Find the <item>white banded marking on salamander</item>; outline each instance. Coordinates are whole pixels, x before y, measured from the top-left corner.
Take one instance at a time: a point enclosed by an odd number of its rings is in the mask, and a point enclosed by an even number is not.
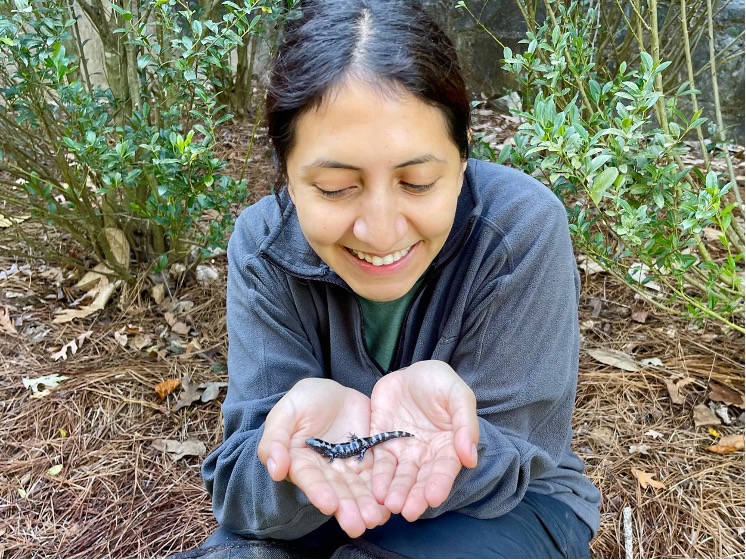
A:
[[[403,431],[391,431],[377,434],[367,438],[359,438],[354,434],[350,434],[349,441],[341,443],[330,443],[317,438],[308,438],[305,443],[314,450],[320,454],[329,457],[329,464],[336,458],[346,458],[358,455],[358,461],[362,460],[366,451],[374,446],[394,438],[411,437],[414,435]]]

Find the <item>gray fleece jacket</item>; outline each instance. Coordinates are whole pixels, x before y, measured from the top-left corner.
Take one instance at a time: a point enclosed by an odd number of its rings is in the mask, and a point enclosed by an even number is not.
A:
[[[528,491],[549,494],[569,505],[596,533],[599,526],[600,493],[583,474],[583,463],[571,450],[571,419],[576,391],[579,343],[577,313],[579,283],[564,207],[551,191],[527,175],[499,165],[469,160],[451,234],[427,273],[406,315],[392,370],[426,359],[445,360],[476,393],[480,433],[477,468],[461,470],[445,503],[426,511],[424,518],[452,510],[478,518],[492,518],[510,511]],[[224,442],[208,456],[202,470],[217,521],[230,532],[261,538],[296,539],[328,521],[291,482],[273,482],[256,455],[267,412],[297,381],[309,377],[326,377],[369,395],[382,374],[365,343],[360,306],[349,286],[318,257],[303,237],[292,202],[284,195],[283,213],[273,197],[267,197],[242,212],[230,241],[227,304],[229,389],[223,406]]]

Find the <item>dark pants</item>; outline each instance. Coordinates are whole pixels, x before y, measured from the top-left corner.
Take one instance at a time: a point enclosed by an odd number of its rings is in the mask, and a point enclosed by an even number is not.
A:
[[[589,543],[592,536],[590,528],[576,516],[567,505],[551,497],[528,492],[520,504],[505,515],[492,519],[477,519],[451,511],[432,519],[425,519],[410,523],[400,516],[394,516],[384,525],[365,532],[361,539],[351,541],[333,519],[297,541],[283,542],[301,552],[300,556],[310,558],[349,557],[376,557],[373,551],[373,556],[347,555],[341,550],[347,545],[367,547],[372,550],[381,549],[381,557],[440,558],[590,558]],[[218,546],[240,546],[246,539],[220,528],[203,545],[203,549]]]

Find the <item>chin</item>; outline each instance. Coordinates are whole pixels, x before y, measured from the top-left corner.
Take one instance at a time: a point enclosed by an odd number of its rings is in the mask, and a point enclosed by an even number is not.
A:
[[[383,302],[395,300],[405,295],[410,289],[411,289],[411,285],[409,288],[401,289],[390,288],[377,290],[365,289],[365,288],[358,290],[353,288],[356,294],[368,300]]]

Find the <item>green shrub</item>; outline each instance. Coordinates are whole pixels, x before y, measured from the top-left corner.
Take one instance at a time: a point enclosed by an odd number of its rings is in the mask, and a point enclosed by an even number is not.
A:
[[[0,171],[5,172],[0,198],[11,208],[70,235],[93,262],[105,263],[116,276],[133,281],[128,262],[116,259],[106,231],[117,230],[124,234],[135,263],[154,263],[158,270],[191,254],[205,253],[224,244],[233,222],[232,206],[246,199],[246,183],[221,174],[226,162],[215,156],[216,127],[233,117],[216,101],[222,83],[214,77],[230,72],[229,55],[248,35],[260,28],[263,17],[275,17],[279,1],[222,2],[220,19],[209,19],[186,3],[173,0],[146,0],[127,10],[114,2],[110,11],[98,0],[71,4],[49,0],[0,0],[0,151]],[[91,85],[77,25],[80,9],[91,19],[105,47],[108,88]],[[44,258],[70,260],[68,248],[57,250],[36,242]],[[70,262],[78,267],[91,266],[81,259]],[[211,220],[201,219],[210,210]]]
[[[688,117],[679,108],[681,97],[696,94],[685,82],[670,97],[662,94],[660,77],[670,63],[657,61],[643,49],[639,53],[639,68],[631,69],[622,61],[614,71],[598,64],[593,38],[602,34],[594,7],[588,2],[545,2],[549,18],[526,36],[527,51],[516,55],[508,48],[504,48],[504,67],[521,85],[525,109],[513,112],[522,118],[514,146],[507,145],[498,157],[543,180],[565,203],[575,246],[654,305],[697,318],[712,318],[743,332],[735,318],[743,315],[743,234],[732,219],[738,206],[733,196],[734,182],[724,180],[713,170],[700,170],[682,162],[684,136],[706,123],[699,109]]]

